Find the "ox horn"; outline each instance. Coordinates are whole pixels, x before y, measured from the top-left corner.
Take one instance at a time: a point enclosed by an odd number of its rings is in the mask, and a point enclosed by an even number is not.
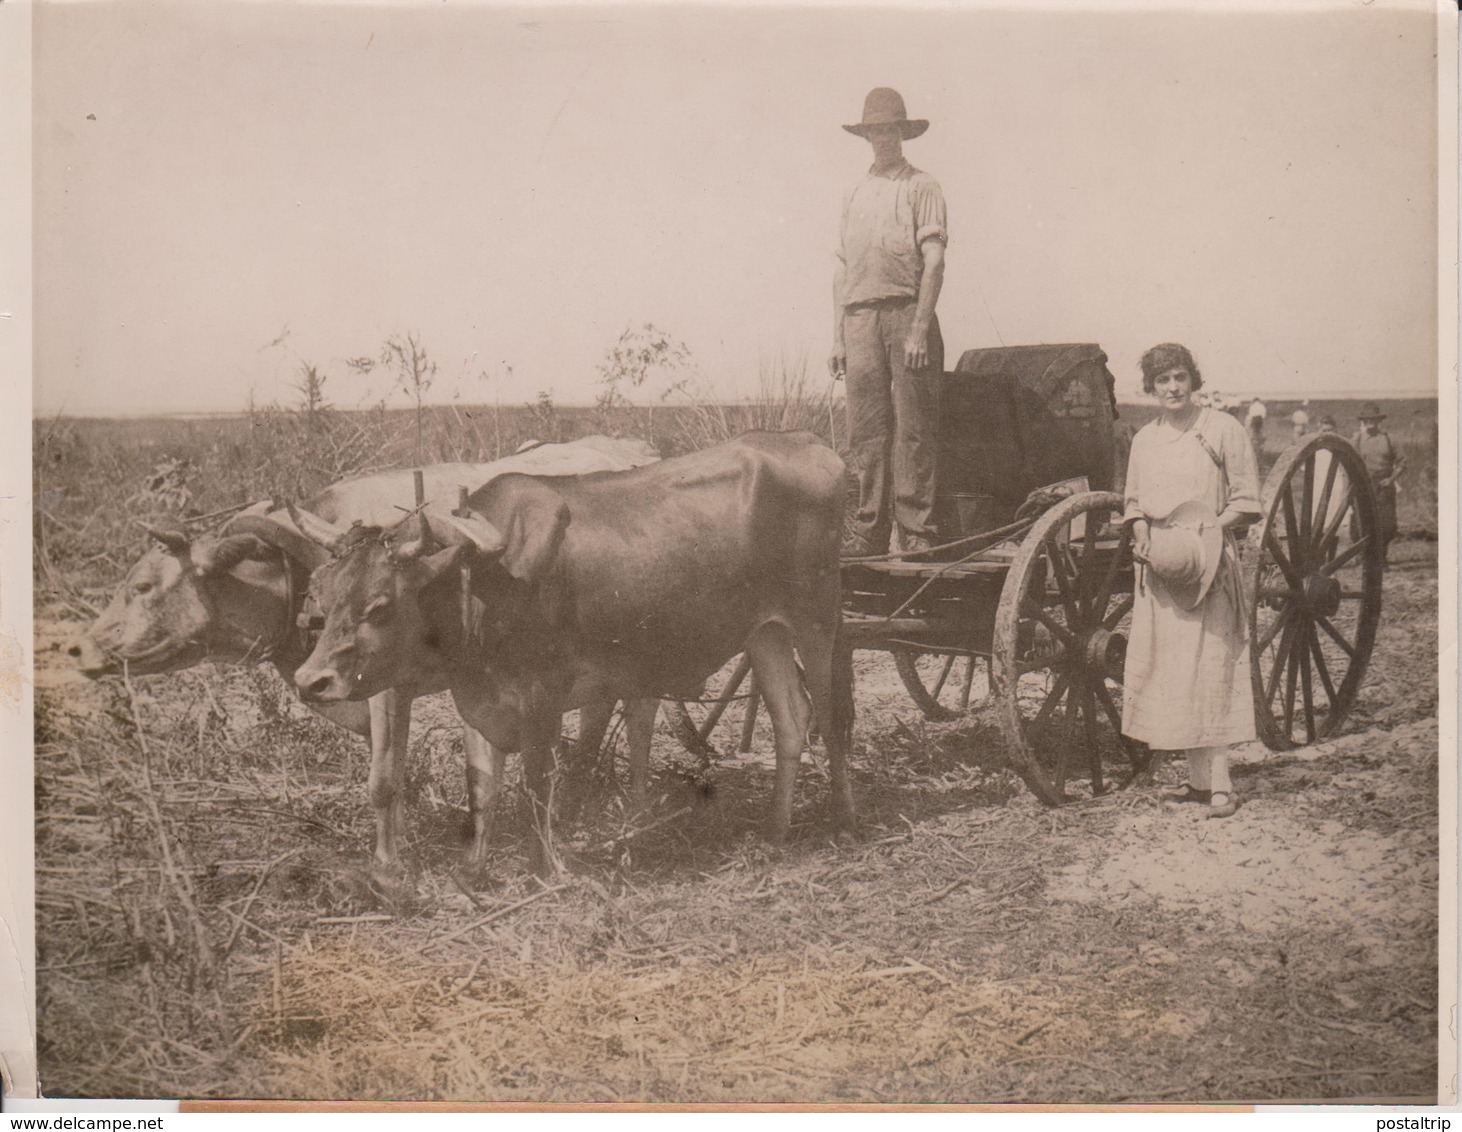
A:
[[[228,524],[229,534],[251,534],[279,550],[289,558],[313,570],[324,564],[330,557],[330,548],[318,541],[303,534],[297,529],[270,515],[247,514],[238,516]]]
[[[271,499],[266,499],[249,505],[236,513],[225,522],[220,530],[220,534],[226,534],[230,532],[234,523],[241,519],[250,517],[265,516],[274,511],[279,509]]]
[[[400,561],[414,560],[430,554],[441,547],[435,531],[426,520],[422,512],[414,512],[399,527],[401,533],[395,541],[395,547],[392,553],[394,558]]]
[[[292,502],[285,506],[291,520],[299,531],[307,538],[332,552],[345,532],[334,524],[313,513],[296,507]]]
[[[147,534],[165,547],[170,552],[177,555],[185,554],[190,548],[190,538],[180,524],[165,521],[154,524],[140,523]]]
[[[498,529],[481,516],[471,512],[444,514],[433,511],[421,511],[414,518],[413,537],[401,543],[395,553],[396,558],[403,561],[419,558],[432,552],[435,547],[441,548],[452,547],[471,550],[483,558],[499,555],[504,549],[505,541]]]
[[[494,525],[481,515],[464,507],[451,513],[423,512],[425,523],[437,540],[446,545],[460,545],[470,547],[480,556],[489,557],[501,554],[506,544],[503,535]]]

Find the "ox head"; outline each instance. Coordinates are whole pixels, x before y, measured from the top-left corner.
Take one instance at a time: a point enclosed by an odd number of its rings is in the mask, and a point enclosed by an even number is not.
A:
[[[126,670],[138,675],[180,670],[208,659],[233,662],[259,659],[291,623],[294,611],[284,609],[286,558],[292,556],[312,567],[324,554],[297,532],[282,531],[255,508],[233,519],[220,534],[192,536],[177,522],[145,526],[154,542],[129,571],[111,602],[84,636],[68,650],[84,674],[94,678]]]
[[[517,509],[503,531],[476,513],[446,515],[422,512],[392,530],[357,526],[333,546],[334,557],[311,577],[311,592],[324,612],[324,627],[311,655],[294,676],[303,699],[318,702],[365,699],[389,688],[450,681],[454,667],[464,659],[457,651],[463,638],[460,565],[474,564],[474,595],[490,604],[513,601],[514,583],[536,583],[549,571],[568,525],[568,509],[555,497],[534,507]],[[478,605],[474,616],[497,619],[504,611]]]

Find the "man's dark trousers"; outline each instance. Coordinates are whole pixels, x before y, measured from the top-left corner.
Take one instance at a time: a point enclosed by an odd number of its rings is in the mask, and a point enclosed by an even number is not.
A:
[[[910,370],[905,363],[904,348],[917,306],[914,299],[892,299],[845,308],[843,321],[852,467],[858,482],[858,502],[851,526],[858,551],[881,554],[889,545],[890,525],[895,521],[906,535],[937,542],[934,520],[936,456],[939,422],[939,394],[943,368],[943,344],[936,316],[932,319],[928,336],[928,363],[922,370]]]

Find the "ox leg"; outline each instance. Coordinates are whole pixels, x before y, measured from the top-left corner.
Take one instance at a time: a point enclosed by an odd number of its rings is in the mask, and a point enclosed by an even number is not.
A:
[[[592,775],[596,761],[601,755],[604,742],[612,718],[615,702],[610,699],[585,705],[579,709],[579,735],[573,749],[573,756],[569,770],[575,777]],[[608,763],[607,779],[612,785],[615,781],[614,762],[612,756]]]
[[[775,735],[776,765],[772,805],[765,826],[765,837],[774,844],[784,841],[790,830],[796,779],[811,717],[788,631],[780,624],[767,624],[755,631],[747,645],[757,683],[770,714]]]
[[[561,710],[546,712],[540,709],[533,713],[528,736],[522,752],[525,785],[531,809],[533,831],[530,837],[530,861],[535,872],[542,878],[550,878],[563,870],[555,849],[552,822],[554,807],[554,786],[557,773],[555,746],[563,714]]]
[[[494,747],[474,728],[464,725],[463,732],[466,761],[466,781],[469,813],[472,826],[471,843],[463,863],[463,869],[467,876],[475,880],[481,877],[486,867],[489,840],[497,802],[503,782],[506,756]]]
[[[376,820],[375,871],[384,879],[393,883],[401,877],[401,845],[404,834],[404,778],[413,696],[410,691],[397,688],[387,690],[369,699],[372,755],[369,777],[369,796]]]
[[[641,811],[646,808],[648,799],[649,762],[650,748],[660,701],[656,699],[625,700],[625,719],[629,750],[630,774],[629,794],[632,807]]]
[[[840,631],[833,634],[818,631],[801,635],[798,650],[804,665],[804,675],[818,725],[827,754],[831,793],[830,803],[834,825],[840,830],[852,832],[856,825],[856,814],[848,768],[853,720],[853,687],[852,650],[846,644]]]

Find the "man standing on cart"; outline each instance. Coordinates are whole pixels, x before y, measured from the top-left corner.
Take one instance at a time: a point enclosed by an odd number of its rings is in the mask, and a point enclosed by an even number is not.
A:
[[[896,521],[903,553],[927,552],[935,542],[934,509],[939,390],[943,369],[943,345],[935,310],[942,283],[947,235],[945,202],[938,182],[903,159],[902,143],[926,132],[928,120],[907,118],[902,96],[890,88],[875,88],[865,99],[862,121],[843,128],[871,142],[873,167],[845,194],[834,292],[835,314],[834,347],[828,365],[835,378],[846,377],[850,428],[851,462],[858,481],[858,500],[845,556],[878,555],[889,549],[891,529]]]

